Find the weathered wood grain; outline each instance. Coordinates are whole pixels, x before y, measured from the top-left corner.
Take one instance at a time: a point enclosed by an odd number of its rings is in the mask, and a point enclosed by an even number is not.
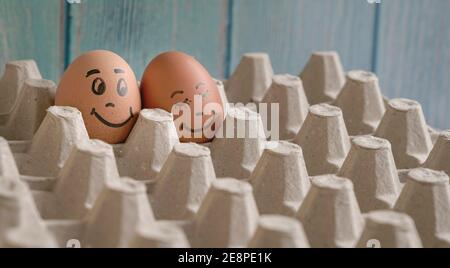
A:
[[[375,16],[375,5],[370,5],[366,1],[334,0],[282,0],[278,1],[266,0],[233,1],[232,47],[231,64],[232,71],[238,63],[242,54],[251,51],[269,52],[276,73],[282,73],[286,72],[298,74],[305,64],[311,53],[318,50],[337,50],[341,57],[344,67],[348,70],[357,68],[370,69],[372,61],[373,39]]]
[[[136,74],[139,79],[145,67],[153,57],[164,51],[174,49],[184,51],[194,56],[202,62],[215,77],[222,77],[224,73],[226,44],[227,8],[227,0],[130,0],[126,1],[118,0],[83,0],[82,4],[72,5],[70,11],[71,15],[70,42],[70,61],[84,51],[95,49],[108,49],[116,52],[125,58],[135,70]]]
[[[64,19],[63,14],[64,2],[60,0],[0,0],[0,73],[3,73],[5,63],[10,60],[29,59],[35,59],[43,76],[48,79],[57,80],[63,68],[64,40]]]
[[[422,105],[429,124],[439,128],[446,129],[450,128],[450,14],[450,0],[434,0],[424,1],[420,0],[394,1],[382,1],[380,16],[380,27],[376,69],[379,74],[383,90],[390,97],[405,97],[418,100]]]
[[[0,0],[0,73],[6,60],[35,58],[44,77],[57,81],[64,66],[82,52],[93,49],[109,49],[117,52],[130,62],[139,78],[150,59],[165,50],[179,49],[195,56],[207,67],[214,76],[220,78],[234,69],[243,53],[251,51],[262,51],[270,54],[276,73],[299,73],[313,50],[337,50],[346,69],[374,69],[379,74],[383,92],[390,97],[407,97],[420,101],[430,124],[440,128],[450,127],[450,21],[450,0],[383,0],[377,21],[376,6],[363,1],[343,0],[130,0],[82,0],[80,4],[70,5],[66,18],[64,0]]]

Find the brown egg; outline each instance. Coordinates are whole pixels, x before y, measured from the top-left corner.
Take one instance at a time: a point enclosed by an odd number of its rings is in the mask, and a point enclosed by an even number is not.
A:
[[[172,51],[161,54],[151,61],[144,73],[141,82],[141,87],[142,103],[144,108],[159,108],[173,113],[178,132],[181,142],[191,142],[204,143],[210,141],[214,136],[215,131],[220,128],[224,117],[221,99],[217,85],[208,72],[200,63],[191,56],[177,51]],[[184,109],[180,111],[176,108],[185,108],[189,106],[190,114]]]
[[[140,93],[135,75],[133,71],[124,59],[112,52],[103,50],[97,50],[88,52],[78,57],[68,68],[63,75],[56,93],[55,102],[57,106],[69,106],[77,108],[81,111],[88,134],[93,139],[99,139],[112,144],[116,144],[125,141],[134,125],[141,109],[141,104]]]

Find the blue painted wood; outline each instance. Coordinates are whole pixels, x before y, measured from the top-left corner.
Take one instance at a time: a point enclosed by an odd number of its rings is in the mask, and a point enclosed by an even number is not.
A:
[[[80,4],[70,5],[69,28],[65,29],[64,0],[0,0],[0,73],[7,60],[32,58],[37,61],[44,77],[57,81],[63,67],[64,55],[68,62],[84,51],[101,48],[114,50],[125,57],[136,70],[138,78],[149,60],[160,52],[171,49],[180,49],[194,55],[217,77],[221,77],[229,70],[234,69],[243,53],[251,51],[264,51],[270,54],[276,72],[297,74],[303,67],[312,51],[337,49],[347,70],[358,68],[370,69],[374,66],[380,77],[383,92],[390,97],[407,97],[420,101],[430,124],[440,128],[449,128],[450,77],[448,73],[450,66],[450,18],[447,14],[450,9],[450,1],[444,0],[423,1],[419,0],[382,1],[378,23],[378,40],[375,33],[376,25],[375,6],[363,1],[303,0],[146,0],[82,0]],[[64,46],[65,31],[67,34],[67,55]],[[227,23],[232,18],[232,24]]]
[[[0,73],[3,73],[4,64],[8,61],[12,60],[27,59],[32,59],[36,60],[43,76],[48,79],[57,80],[63,67],[64,42],[64,18],[63,13],[64,3],[60,0],[41,0],[37,1],[23,0],[0,0]]]
[[[371,69],[375,18],[375,5],[369,4],[365,1],[303,0],[285,0],[281,1],[263,0],[247,0],[243,1],[234,1],[233,12],[231,68],[234,69],[238,63],[243,53],[253,51],[269,52],[276,73],[288,73],[297,74],[302,70],[311,53],[318,50],[337,50],[346,69]]]
[[[382,1],[380,16],[379,42],[377,62],[377,68],[383,89],[389,97],[405,97],[418,100],[422,105],[429,124],[442,129],[450,129],[450,1],[444,0],[434,0],[428,1],[414,0],[406,1]]]
[[[125,58],[135,70],[137,76],[139,79],[149,61],[158,54],[167,50],[176,49],[184,51],[194,56],[208,68],[212,75],[221,78],[224,73],[226,45],[227,7],[227,0],[172,0],[168,1],[156,0],[83,0],[81,4],[71,5],[70,11],[72,24],[70,30],[70,59],[73,60],[76,56],[85,51],[95,49],[108,49],[116,52]]]

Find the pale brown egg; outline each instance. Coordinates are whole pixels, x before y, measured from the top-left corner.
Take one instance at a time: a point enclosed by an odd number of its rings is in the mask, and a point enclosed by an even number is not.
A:
[[[85,125],[91,139],[99,139],[112,144],[116,144],[125,141],[134,125],[141,109],[141,102],[140,93],[135,75],[133,71],[125,60],[113,52],[102,50],[98,50],[85,53],[73,61],[63,75],[56,92],[55,103],[58,106],[69,106],[77,108],[81,111]]]
[[[191,142],[204,143],[210,141],[214,136],[215,131],[219,129],[223,121],[223,108],[219,91],[217,85],[208,72],[200,63],[191,56],[181,52],[175,51],[172,51],[161,54],[151,61],[145,71],[141,80],[141,86],[142,104],[144,108],[159,108],[174,113],[175,123],[181,142]],[[186,114],[186,109],[179,111],[180,107],[184,107],[189,107],[190,114]]]

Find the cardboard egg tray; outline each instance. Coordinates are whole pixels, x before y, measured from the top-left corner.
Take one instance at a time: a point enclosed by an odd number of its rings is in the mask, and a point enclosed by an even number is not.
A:
[[[226,247],[278,248],[289,247],[450,247],[450,132],[434,130],[427,126],[419,103],[405,99],[388,100],[381,95],[376,75],[362,71],[350,71],[346,77],[336,52],[319,52],[313,54],[299,77],[290,75],[274,75],[268,55],[258,53],[246,54],[230,79],[223,84],[217,80],[224,103],[279,103],[279,142],[267,139],[261,116],[252,109],[243,107],[228,107],[223,127],[218,133],[235,134],[234,138],[220,134],[209,144],[179,143],[171,113],[161,110],[143,110],[126,143],[113,146],[97,140],[89,140],[80,111],[74,108],[52,106],[56,84],[42,79],[35,62],[31,61],[9,62],[0,83],[0,175],[0,247],[177,247],[198,247],[203,248]],[[238,136],[236,126],[245,126],[245,134]]]

